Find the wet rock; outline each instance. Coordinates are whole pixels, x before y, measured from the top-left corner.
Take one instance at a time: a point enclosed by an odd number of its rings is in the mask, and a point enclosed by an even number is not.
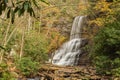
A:
[[[81,46],[82,47],[84,47],[87,43],[88,45],[88,42],[89,40],[85,38],[81,38],[82,41],[80,42],[82,43]]]

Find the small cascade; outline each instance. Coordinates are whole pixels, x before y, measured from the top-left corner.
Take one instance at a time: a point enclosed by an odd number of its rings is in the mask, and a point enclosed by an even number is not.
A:
[[[56,51],[54,57],[53,55],[52,64],[63,66],[75,66],[79,64],[80,55],[83,53],[81,49],[81,47],[85,44],[84,41],[86,39],[81,38],[81,29],[84,25],[85,21],[85,16],[78,16],[74,19],[71,32],[70,37],[70,41],[69,41],[64,44],[63,45],[61,48]]]

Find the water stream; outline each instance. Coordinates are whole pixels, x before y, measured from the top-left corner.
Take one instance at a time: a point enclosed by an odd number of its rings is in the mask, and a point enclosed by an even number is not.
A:
[[[52,63],[52,64],[62,66],[75,66],[79,64],[80,55],[83,53],[81,49],[81,48],[84,43],[84,39],[82,38],[81,37],[81,28],[84,26],[85,22],[85,16],[76,16],[78,17],[74,17],[76,18],[74,19],[72,27],[70,36],[70,40],[67,42],[62,45],[64,46],[62,46],[57,50],[56,50],[54,54],[56,54],[53,56]]]

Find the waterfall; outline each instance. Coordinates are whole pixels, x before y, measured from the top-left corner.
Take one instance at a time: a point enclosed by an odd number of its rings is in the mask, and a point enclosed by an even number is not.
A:
[[[81,27],[83,27],[85,19],[85,16],[79,16],[75,17],[75,18],[73,22],[72,28],[70,36],[70,40],[77,38],[80,38],[81,36]]]
[[[81,29],[84,25],[85,21],[85,16],[76,16],[78,17],[74,17],[76,18],[74,19],[71,31],[70,37],[70,41],[67,42],[63,44],[63,46],[56,51],[54,57],[53,55],[52,64],[64,66],[74,66],[79,64],[80,55],[83,53],[81,49],[81,47],[86,43],[83,43],[85,39],[81,38]]]

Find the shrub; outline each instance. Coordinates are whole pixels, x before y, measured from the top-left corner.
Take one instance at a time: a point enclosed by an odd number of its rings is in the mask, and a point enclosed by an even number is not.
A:
[[[10,72],[8,64],[4,61],[0,64],[0,80],[9,80],[7,79],[12,80],[16,80],[14,76],[15,75],[11,73],[13,72]]]
[[[48,41],[45,37],[45,35],[39,34],[35,32],[31,32],[33,33],[27,35],[25,39],[25,43],[24,52],[25,53],[24,56],[29,57],[33,58],[31,59],[38,62],[45,62],[43,61],[47,60],[47,53]]]
[[[93,44],[94,48],[93,46],[91,56],[93,58],[93,62],[96,66],[97,72],[101,73],[102,74],[107,74],[111,75],[120,76],[120,70],[119,72],[120,68],[120,23],[118,22],[114,22],[112,23],[106,24],[104,28],[99,31],[94,40],[94,46]]]
[[[39,66],[37,62],[33,61],[32,60],[30,57],[24,57],[22,58],[16,62],[16,66],[18,70],[19,68],[19,71],[23,74],[21,75],[28,76],[31,74],[33,74],[37,73],[37,72],[39,68]]]

